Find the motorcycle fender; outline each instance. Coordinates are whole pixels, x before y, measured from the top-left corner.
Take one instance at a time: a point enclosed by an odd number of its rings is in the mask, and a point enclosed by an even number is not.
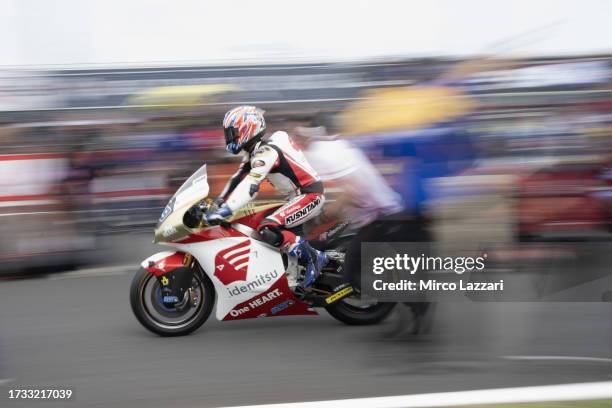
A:
[[[186,262],[188,259],[188,254],[177,251],[163,251],[153,255],[142,261],[141,266],[150,273],[159,278],[168,273],[178,268],[184,267]]]
[[[190,286],[193,278],[193,271],[190,266],[191,260],[191,256],[182,252],[163,252],[153,255],[141,263],[141,266],[150,273],[157,277],[166,295],[174,296],[178,299],[182,299],[185,292]]]

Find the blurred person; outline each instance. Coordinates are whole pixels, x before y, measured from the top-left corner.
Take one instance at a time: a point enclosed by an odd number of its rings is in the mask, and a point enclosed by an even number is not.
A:
[[[400,195],[390,187],[385,179],[362,151],[345,139],[340,139],[332,116],[328,114],[317,114],[309,127],[298,127],[296,132],[306,148],[304,153],[324,182],[331,182],[341,190],[334,202],[327,204],[319,220],[324,223],[334,219],[344,220],[350,224],[347,228],[357,232],[347,251],[345,267],[351,282],[355,285],[359,284],[356,278],[360,275],[361,242],[376,242],[429,241],[429,236],[422,226],[415,222],[415,217],[407,211]]]
[[[400,196],[389,185],[363,152],[345,139],[341,139],[335,128],[331,115],[319,114],[314,117],[309,127],[296,127],[296,133],[300,144],[305,147],[304,153],[306,157],[321,177],[324,182],[331,182],[341,190],[334,202],[327,203],[322,215],[323,219],[337,219],[342,218],[350,221],[352,228],[357,229],[369,224],[381,216],[393,214],[401,212],[404,207]]]
[[[337,230],[356,232],[346,250],[344,269],[345,279],[355,287],[360,288],[361,266],[361,244],[367,242],[428,242],[432,239],[423,221],[407,210],[400,195],[390,187],[384,178],[361,150],[345,139],[340,139],[337,127],[331,114],[324,113],[315,115],[309,127],[296,127],[296,133],[305,148],[304,154],[324,181],[332,183],[341,190],[335,201],[326,205],[318,220],[323,224],[330,225],[330,220],[340,220],[348,225]],[[427,328],[424,319],[431,305],[429,302],[405,302],[412,312],[411,318],[405,316],[402,309],[398,309],[401,316],[396,327],[389,335],[399,334],[409,326],[414,334]]]
[[[308,220],[316,216],[321,210],[325,201],[323,185],[318,175],[286,132],[278,131],[265,138],[266,125],[262,110],[252,106],[240,106],[227,112],[223,121],[226,149],[233,154],[241,154],[243,159],[238,170],[230,179],[216,201],[219,209],[205,216],[205,221],[211,225],[218,224],[255,198],[264,179],[268,180],[279,193],[287,194],[290,198],[287,203],[265,218],[256,229],[264,241],[299,259],[306,264],[306,271],[302,285],[305,289],[314,282],[327,262],[326,254],[315,249],[301,236],[296,234],[295,230]]]

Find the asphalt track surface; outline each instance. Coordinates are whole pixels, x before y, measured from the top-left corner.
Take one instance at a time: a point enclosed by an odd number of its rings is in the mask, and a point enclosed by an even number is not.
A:
[[[126,270],[114,274],[66,275],[0,282],[0,378],[11,379],[0,387],[0,406],[167,407],[203,407],[337,399],[535,385],[612,380],[612,303],[499,303],[441,304],[436,308],[431,334],[419,337],[391,333],[409,320],[409,313],[396,313],[384,324],[373,327],[350,327],[337,322],[323,311],[319,317],[289,317],[218,323],[213,317],[199,330],[190,336],[178,338],[160,338],[143,329],[131,314],[128,297],[129,286],[133,272]],[[8,400],[9,388],[53,388],[70,387],[75,390],[75,400],[70,402]],[[133,259],[135,266],[143,253],[154,249],[146,243],[131,251],[128,246],[112,260],[124,262]],[[130,243],[149,238],[136,235],[127,239]]]

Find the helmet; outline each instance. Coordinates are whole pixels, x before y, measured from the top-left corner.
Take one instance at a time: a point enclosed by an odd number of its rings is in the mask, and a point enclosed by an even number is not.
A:
[[[225,141],[227,150],[234,154],[239,153],[242,149],[250,147],[264,135],[266,128],[264,117],[263,118],[264,111],[253,106],[240,106],[228,111],[225,115],[223,123]]]

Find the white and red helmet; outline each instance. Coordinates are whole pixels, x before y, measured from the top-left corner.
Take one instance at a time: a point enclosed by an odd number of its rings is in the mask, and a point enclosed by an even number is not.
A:
[[[240,106],[226,112],[223,123],[224,133],[227,150],[234,154],[238,153],[246,146],[253,144],[264,135],[266,128],[264,117],[263,118],[264,111],[254,106]]]

